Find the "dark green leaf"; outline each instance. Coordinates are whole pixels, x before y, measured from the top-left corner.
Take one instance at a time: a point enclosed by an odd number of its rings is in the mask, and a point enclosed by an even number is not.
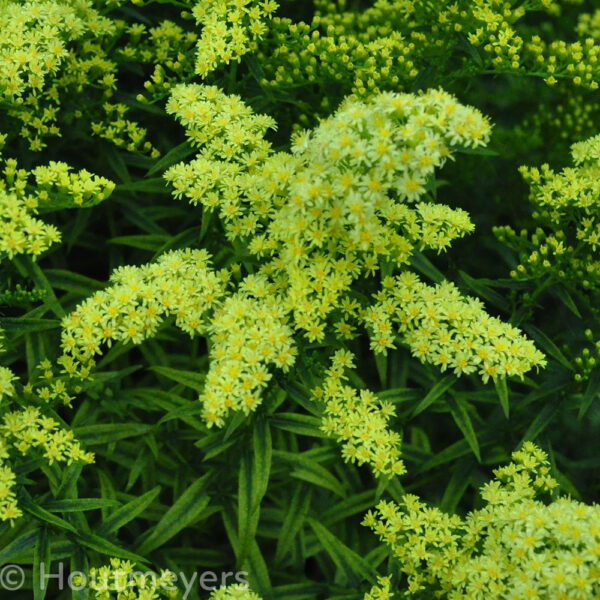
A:
[[[454,420],[460,429],[476,457],[479,462],[481,462],[480,452],[478,439],[472,424],[469,412],[470,405],[464,400],[460,398],[455,398],[449,397],[447,402]]]
[[[141,554],[146,554],[159,547],[175,536],[178,532],[196,522],[199,516],[208,504],[209,498],[207,494],[207,484],[210,473],[199,478],[187,488],[160,520],[144,537],[137,549]]]
[[[432,404],[441,397],[456,383],[457,379],[456,375],[448,375],[439,381],[433,386],[422,400],[416,406],[412,413],[413,418],[428,408]]]

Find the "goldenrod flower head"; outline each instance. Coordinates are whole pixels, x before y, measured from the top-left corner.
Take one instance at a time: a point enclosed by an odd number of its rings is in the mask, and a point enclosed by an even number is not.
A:
[[[152,336],[165,317],[173,314],[176,326],[191,335],[207,330],[205,316],[223,294],[224,288],[223,280],[209,268],[210,256],[206,251],[185,249],[165,253],[155,262],[137,267],[120,267],[112,273],[109,287],[86,300],[64,319],[62,324],[63,366],[72,366],[69,356],[84,363],[102,351],[102,346],[111,345],[113,341],[131,342],[138,344]]]
[[[0,251],[10,258],[19,254],[29,254],[35,257],[39,255],[54,243],[60,241],[60,233],[53,225],[47,224],[31,215],[31,210],[24,200],[20,199],[16,194],[7,192],[0,188]]]
[[[29,254],[36,258],[53,244],[61,241],[60,233],[56,227],[45,223],[34,215],[40,212],[45,212],[65,208],[92,206],[109,197],[115,187],[114,183],[106,178],[91,174],[88,170],[73,171],[71,167],[65,163],[52,161],[47,165],[38,166],[29,171],[18,168],[17,162],[13,159],[0,160],[0,164],[4,163],[3,175],[5,180],[0,181],[0,251],[10,258],[19,254]]]
[[[573,165],[556,172],[547,164],[542,164],[540,168],[522,166],[519,170],[530,187],[529,199],[534,209],[533,216],[538,225],[535,230],[516,232],[510,227],[496,227],[494,233],[502,242],[519,252],[520,263],[511,273],[512,278],[526,280],[546,278],[580,294],[590,306],[597,306],[600,295],[600,260],[598,253],[600,246],[600,223],[598,218],[600,191],[600,137],[598,135],[572,145],[571,150]],[[595,356],[591,356],[588,348],[584,348],[583,355],[576,358],[577,378],[588,375],[596,368],[600,347],[592,349]]]
[[[94,455],[83,450],[71,431],[62,429],[54,419],[44,416],[37,407],[31,406],[24,409],[5,411],[0,420],[0,520],[8,520],[12,522],[23,514],[18,506],[14,488],[16,483],[11,456],[16,453],[24,455],[33,450],[39,452],[48,463],[62,462],[70,465],[73,461],[87,463],[94,462]]]
[[[181,597],[176,586],[177,578],[176,574],[168,570],[161,570],[159,574],[145,568],[136,568],[135,563],[112,557],[109,564],[90,569],[86,575],[84,581],[93,592],[96,600],[151,600],[166,599],[173,600]],[[74,581],[75,585],[80,585],[79,581]]]
[[[204,391],[200,398],[204,406],[203,415],[208,425],[222,426],[229,411],[241,411],[247,414],[255,410],[261,401],[261,394],[271,378],[268,366],[274,366],[286,372],[295,362],[296,350],[292,337],[292,329],[287,325],[288,317],[287,312],[274,295],[272,286],[260,277],[249,277],[242,286],[239,292],[225,299],[216,311],[208,328],[210,347],[210,366]]]
[[[278,3],[273,0],[201,0],[193,7],[192,12],[197,22],[202,28],[202,33],[197,45],[196,72],[203,77],[223,64],[227,65],[233,61],[239,62],[241,57],[252,49],[253,45],[264,36],[268,29],[268,22],[278,7]]]
[[[600,571],[598,567],[600,552],[600,505],[587,505],[563,496],[547,504],[536,498],[542,492],[552,490],[558,484],[549,474],[547,455],[532,443],[527,441],[520,451],[513,453],[513,463],[495,471],[495,480],[483,486],[481,495],[486,504],[480,509],[470,512],[465,519],[448,515],[423,503],[415,496],[406,494],[400,505],[390,502],[381,502],[375,512],[369,512],[363,521],[392,549],[401,569],[408,577],[408,596],[424,591],[458,600],[477,598],[496,600],[532,598],[585,599],[594,597],[600,593]]]
[[[82,93],[84,86],[100,90],[96,102],[111,96],[116,85],[116,63],[109,58],[107,47],[119,29],[119,22],[104,15],[89,2],[57,0],[0,0],[0,94],[8,108],[7,113],[21,129],[10,133],[28,141],[31,151],[40,151],[46,146],[45,137],[60,135],[59,118],[62,99],[68,95],[70,100],[84,98],[88,103],[85,107],[86,111],[95,112],[89,103],[90,98]],[[81,118],[83,110],[77,109],[74,114]]]
[[[14,393],[14,386],[12,382],[16,379],[16,377],[11,370],[5,367],[0,367],[0,405],[4,397],[11,397]]]
[[[412,272],[405,272],[390,282],[381,299],[365,312],[364,319],[371,333],[372,347],[376,352],[383,352],[394,345],[395,325],[404,342],[408,344],[413,355],[423,361],[439,366],[441,370],[451,369],[458,375],[477,372],[486,383],[490,379],[522,375],[534,367],[543,367],[546,363],[544,356],[519,329],[487,314],[481,301],[477,299],[463,296],[453,283],[447,281],[432,287],[424,283]]]
[[[89,27],[87,19],[93,13],[77,9],[72,3],[53,0],[18,2],[14,0],[1,0],[0,6],[0,90],[6,97],[13,98],[22,94],[25,90],[32,89],[40,91],[48,74],[54,74],[67,56],[67,43],[81,37]]]
[[[164,177],[173,185],[175,197],[186,196],[192,203],[218,210],[229,238],[246,238],[250,252],[265,260],[263,271],[276,285],[297,326],[305,330],[308,340],[323,340],[326,316],[339,305],[355,279],[363,273],[367,275],[379,269],[379,258],[390,258],[399,268],[407,263],[414,248],[445,250],[453,240],[474,230],[465,211],[418,200],[425,195],[429,178],[452,154],[452,147],[476,147],[488,143],[491,127],[488,120],[475,109],[459,104],[452,96],[438,89],[419,94],[380,94],[365,102],[347,101],[336,113],[313,130],[295,135],[290,152],[273,152],[263,135],[276,124],[268,117],[254,114],[237,96],[227,96],[212,86],[182,85],[174,89],[167,107],[186,128],[188,136],[200,147],[196,159],[170,168]]]
[[[234,584],[227,586],[218,588],[213,591],[209,597],[209,600],[261,600],[261,597],[250,589],[247,585],[241,584]]]
[[[364,596],[363,600],[390,600],[394,597],[394,593],[391,590],[391,577],[378,577],[377,584],[373,586],[369,592]]]
[[[367,390],[357,390],[345,383],[345,371],[353,367],[354,357],[350,352],[341,350],[335,353],[323,384],[314,393],[314,397],[323,403],[325,412],[321,429],[342,444],[342,454],[345,460],[359,465],[368,464],[376,475],[402,475],[406,470],[400,456],[400,435],[389,427],[389,421],[394,415],[394,408],[392,404],[378,399],[376,395]]]

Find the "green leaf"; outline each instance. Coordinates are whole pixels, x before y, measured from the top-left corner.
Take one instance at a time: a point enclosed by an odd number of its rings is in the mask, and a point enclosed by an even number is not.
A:
[[[451,150],[465,154],[470,155],[493,156],[499,156],[498,152],[492,149],[479,147],[480,148],[472,148],[456,146],[451,146]]]
[[[209,498],[206,494],[207,483],[212,473],[207,473],[189,486],[160,520],[143,538],[140,545],[136,545],[139,552],[145,555],[164,544],[182,530],[195,522],[209,502]]]
[[[582,318],[582,316],[574,301],[572,297],[566,289],[560,286],[553,289],[553,291],[560,301],[574,314],[579,318]]]
[[[269,423],[265,420],[261,418],[256,421],[253,433],[253,478],[256,485],[253,486],[252,504],[259,504],[267,491],[272,459],[272,441]]]
[[[500,294],[485,284],[481,280],[473,278],[463,271],[459,270],[459,275],[468,287],[475,292],[476,295],[486,300],[491,304],[501,310],[508,312],[510,308],[508,301]]]
[[[30,256],[24,255],[12,257],[12,262],[21,272],[25,273],[32,279],[36,286],[45,290],[46,294],[44,301],[44,306],[46,306],[60,319],[66,315],[65,311],[56,297],[52,287],[41,268]]]
[[[46,573],[50,569],[51,559],[51,551],[47,529],[42,527],[39,532],[34,549],[33,570],[33,594],[34,600],[44,600],[47,591],[48,579],[40,577],[42,567]]]
[[[494,380],[495,387],[504,413],[507,419],[509,418],[509,410],[510,410],[508,389],[507,382],[505,377],[501,377]]]
[[[269,418],[269,423],[279,429],[301,435],[322,438],[326,438],[327,434],[320,429],[321,423],[321,419],[310,415],[291,413],[277,413]]]
[[[205,375],[194,372],[160,366],[153,366],[149,369],[165,377],[185,386],[193,389],[200,393],[204,391],[205,383]]]
[[[131,181],[131,177],[121,154],[117,152],[115,148],[108,146],[103,148],[103,153],[110,167],[123,183],[127,183]]]
[[[114,424],[98,424],[73,428],[75,435],[80,441],[84,442],[87,446],[103,444],[137,436],[144,435],[153,429],[153,426],[139,423],[116,423]]]
[[[483,67],[483,61],[479,52],[477,48],[471,44],[465,39],[464,42],[460,47],[464,49],[468,55],[472,58],[477,66],[481,68]]]
[[[71,557],[70,568],[71,573],[79,572],[82,573],[89,573],[89,561],[86,555],[81,552],[70,552]],[[79,589],[80,586],[73,586],[72,593],[72,600],[89,600],[90,596],[90,587],[86,584],[83,588]]]
[[[11,339],[15,339],[28,333],[38,333],[45,331],[56,329],[60,327],[60,321],[52,319],[41,319],[21,317],[6,317],[0,319],[0,327],[8,334]]]
[[[305,481],[329,490],[341,497],[345,497],[345,492],[341,483],[326,469],[314,461],[310,462],[293,470],[290,474],[290,476],[300,480]]]
[[[119,502],[115,500],[102,498],[73,498],[75,499],[54,500],[48,501],[44,503],[43,508],[48,511],[65,513],[86,511],[109,507],[120,506]]]
[[[158,193],[167,194],[169,193],[166,187],[166,181],[161,177],[155,178],[138,180],[133,182],[120,184],[116,186],[115,192],[135,192]]]
[[[556,345],[545,333],[531,325],[524,326],[525,331],[536,341],[542,350],[554,357],[557,361],[570,370],[574,370],[573,366]]]
[[[252,500],[253,470],[250,458],[244,452],[240,465],[238,475],[238,540],[239,540],[237,557],[239,565],[245,560],[250,544],[255,538],[259,515],[259,506],[252,506]]]
[[[525,441],[535,441],[539,436],[554,419],[559,409],[561,401],[559,400],[561,399],[546,403],[533,420],[522,439],[521,443]]]
[[[28,531],[9,543],[4,548],[0,549],[0,566],[3,566],[30,548],[34,548],[37,542],[40,529],[37,528],[32,530]]]
[[[20,506],[23,510],[23,511],[28,513],[40,521],[61,529],[68,531],[72,533],[77,533],[77,529],[70,523],[44,509],[28,498],[24,498],[20,500]]]
[[[440,504],[440,509],[451,514],[455,513],[460,502],[471,481],[471,474],[475,464],[470,457],[461,461],[454,470],[446,488]]]
[[[168,241],[156,250],[153,260],[157,258],[160,255],[170,250],[175,249],[186,248],[194,244],[199,239],[201,228],[197,226],[195,226],[185,230],[174,236],[169,236]]]
[[[446,280],[445,276],[420,252],[414,252],[410,259],[410,264],[418,271],[436,283],[440,283]]]
[[[592,403],[597,399],[600,393],[600,370],[596,369],[592,373],[590,377],[585,391],[582,398],[578,415],[578,419],[580,420],[584,417]]]
[[[169,167],[183,160],[198,151],[196,150],[189,141],[185,141],[172,149],[152,166],[147,173],[147,176],[151,176],[157,173],[164,171]]]
[[[123,245],[140,249],[154,252],[169,242],[171,238],[169,235],[159,234],[147,234],[145,235],[135,235],[115,237],[110,239],[107,243],[118,245]]]
[[[380,391],[376,394],[379,399],[395,404],[399,404],[409,402],[413,402],[417,400],[421,397],[421,390],[414,388],[391,388],[391,389]]]
[[[253,434],[253,453],[251,459],[247,453],[243,453],[238,476],[238,537],[239,541],[237,559],[240,564],[244,561],[256,534],[260,513],[260,505],[267,489],[271,465],[272,451],[272,444],[270,431],[267,423],[262,419],[256,423]]]
[[[97,534],[78,532],[76,536],[76,540],[79,544],[96,551],[103,555],[107,558],[112,557],[120,558],[142,564],[147,564],[148,559],[143,556],[132,552],[124,548],[120,545],[115,544]]]
[[[411,415],[413,418],[428,408],[432,404],[441,397],[457,382],[458,378],[454,375],[451,374],[438,381],[429,391],[423,399],[418,404],[413,411]]]
[[[247,574],[250,587],[258,594],[265,599],[272,598],[271,583],[267,566],[263,556],[257,543],[253,540],[247,560],[243,565]]]
[[[106,518],[97,530],[98,534],[103,536],[116,533],[123,526],[132,521],[141,514],[153,503],[160,493],[161,487],[157,486],[152,489],[141,496],[137,497],[112,513]]]
[[[343,543],[327,529],[317,521],[309,517],[308,522],[313,530],[325,552],[330,556],[336,566],[340,571],[345,581],[354,586],[359,585],[364,579],[374,584],[378,576],[373,568],[360,556]]]
[[[144,470],[145,471],[152,463],[152,455],[147,450],[146,446],[141,446],[138,451],[135,461],[129,468],[129,473],[127,482],[125,486],[125,491],[128,492],[133,486]],[[151,436],[147,436],[144,440],[152,439]]]
[[[481,462],[479,443],[470,418],[469,412],[470,404],[461,398],[454,398],[450,397],[447,401],[450,411],[456,423],[460,429],[476,457],[477,457],[478,462]]]
[[[355,515],[359,513],[364,513],[376,503],[376,492],[371,489],[353,495],[327,508],[324,512],[320,514],[320,521],[324,524],[331,524]],[[380,481],[384,481],[383,477]]]
[[[293,543],[307,516],[311,498],[311,490],[306,488],[303,484],[298,484],[295,489],[290,502],[278,536],[274,561],[278,564],[292,547]]]
[[[44,271],[49,281],[53,288],[62,290],[84,296],[89,295],[104,288],[104,283],[86,276],[66,270],[60,269],[45,269]]]
[[[201,228],[198,241],[202,241],[207,233],[212,222],[212,218],[214,211],[206,207],[203,207],[202,210],[201,224]]]

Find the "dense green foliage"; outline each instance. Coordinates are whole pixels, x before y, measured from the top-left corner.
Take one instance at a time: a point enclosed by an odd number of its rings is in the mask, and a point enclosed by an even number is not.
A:
[[[600,61],[600,11],[592,0],[313,0],[0,0],[0,591],[1,598],[129,600],[184,597],[216,600],[382,600],[400,598],[591,600],[600,596],[600,456]],[[136,568],[158,574],[152,582],[131,574]]]

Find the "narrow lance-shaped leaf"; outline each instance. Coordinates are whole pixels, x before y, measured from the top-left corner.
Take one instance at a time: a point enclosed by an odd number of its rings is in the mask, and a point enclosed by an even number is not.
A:
[[[161,519],[150,531],[147,536],[143,536],[141,543],[137,549],[139,553],[146,555],[153,550],[161,546],[182,530],[195,522],[200,514],[208,504],[209,500],[207,493],[207,483],[213,472],[210,472],[198,479],[188,487]]]

